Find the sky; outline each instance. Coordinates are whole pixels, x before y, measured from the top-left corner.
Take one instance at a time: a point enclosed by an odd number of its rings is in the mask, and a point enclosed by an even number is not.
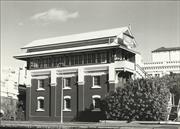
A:
[[[8,67],[22,67],[25,62],[14,59],[13,56],[18,55],[24,52],[20,48],[35,40],[46,38],[86,32],[128,26],[130,23],[132,30],[133,34],[137,43],[137,47],[136,50],[141,53],[144,62],[151,62],[151,51],[156,49],[160,47],[175,47],[180,46],[180,1],[120,1],[83,1],[70,1],[66,2],[60,1],[1,1],[1,68]]]

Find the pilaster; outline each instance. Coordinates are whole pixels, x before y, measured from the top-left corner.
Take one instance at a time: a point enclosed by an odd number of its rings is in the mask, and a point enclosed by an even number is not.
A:
[[[51,88],[50,93],[50,115],[52,121],[53,119],[54,121],[55,117],[56,112],[55,114],[56,110],[56,88],[57,82],[56,78],[57,80],[56,74],[56,70],[52,69],[54,70],[51,70],[51,79],[50,88],[51,86],[50,90]]]
[[[78,98],[78,111],[84,111],[84,96],[85,98],[84,93],[84,69],[82,68],[78,68],[78,92],[77,90]]]

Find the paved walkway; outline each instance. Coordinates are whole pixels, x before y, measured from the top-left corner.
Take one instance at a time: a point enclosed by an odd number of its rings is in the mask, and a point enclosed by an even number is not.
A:
[[[67,129],[71,127],[76,127],[84,129],[104,128],[115,129],[180,129],[180,125],[176,124],[166,125],[168,124],[157,124],[160,122],[155,122],[143,123],[142,121],[140,125],[138,122],[134,122],[128,123],[122,121],[118,122],[104,122],[100,123],[90,122],[66,122],[62,124],[60,122],[56,122],[38,121],[1,121],[0,126],[1,127],[37,127],[60,128],[65,128]]]

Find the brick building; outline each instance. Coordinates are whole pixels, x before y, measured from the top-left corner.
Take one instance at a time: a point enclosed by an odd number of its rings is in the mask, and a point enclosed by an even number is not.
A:
[[[27,77],[26,100],[26,120],[42,120],[69,121],[76,120],[78,115],[84,111],[89,110],[93,113],[97,113],[100,112],[99,105],[99,100],[104,98],[109,92],[115,90],[116,87],[121,86],[130,78],[140,78],[145,76],[145,72],[141,68],[141,55],[133,50],[136,45],[136,43],[130,29],[126,27],[112,29],[78,34],[76,34],[34,41],[22,48],[27,50],[27,52],[14,57],[17,59],[23,60],[27,62]]]

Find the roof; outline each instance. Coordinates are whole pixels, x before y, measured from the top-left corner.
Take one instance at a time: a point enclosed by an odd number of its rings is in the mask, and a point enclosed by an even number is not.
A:
[[[47,55],[62,54],[75,52],[84,51],[99,50],[101,49],[114,48],[118,47],[128,51],[131,51],[133,53],[137,53],[136,51],[129,49],[125,47],[118,45],[120,44],[114,43],[110,43],[112,44],[103,44],[103,45],[101,44],[88,46],[84,47],[84,46],[72,48],[58,49],[45,51],[41,51],[28,53],[24,53],[17,56],[14,56],[14,58],[23,60],[29,57],[42,56]]]
[[[38,40],[36,40],[26,45],[21,49],[24,49],[31,48],[41,46],[47,46],[52,45],[65,43],[79,41],[95,39],[109,37],[115,36],[119,35],[128,30],[129,30],[128,27],[123,27],[121,28],[107,29],[105,30],[89,32],[85,33],[75,34],[64,36],[57,37],[44,39]]]
[[[157,52],[170,51],[180,50],[180,47],[171,47],[169,48],[161,47],[152,51],[153,52]]]
[[[72,48],[58,49],[45,51],[41,51],[28,53],[24,53],[17,56],[13,56],[18,59],[22,59],[24,58],[37,56],[48,55],[57,54],[61,54],[71,52],[81,51],[84,50],[89,50],[96,49],[107,48],[119,46],[118,44],[113,43],[111,44],[103,44],[103,45],[101,44],[97,45],[93,45],[84,47],[84,46]]]

